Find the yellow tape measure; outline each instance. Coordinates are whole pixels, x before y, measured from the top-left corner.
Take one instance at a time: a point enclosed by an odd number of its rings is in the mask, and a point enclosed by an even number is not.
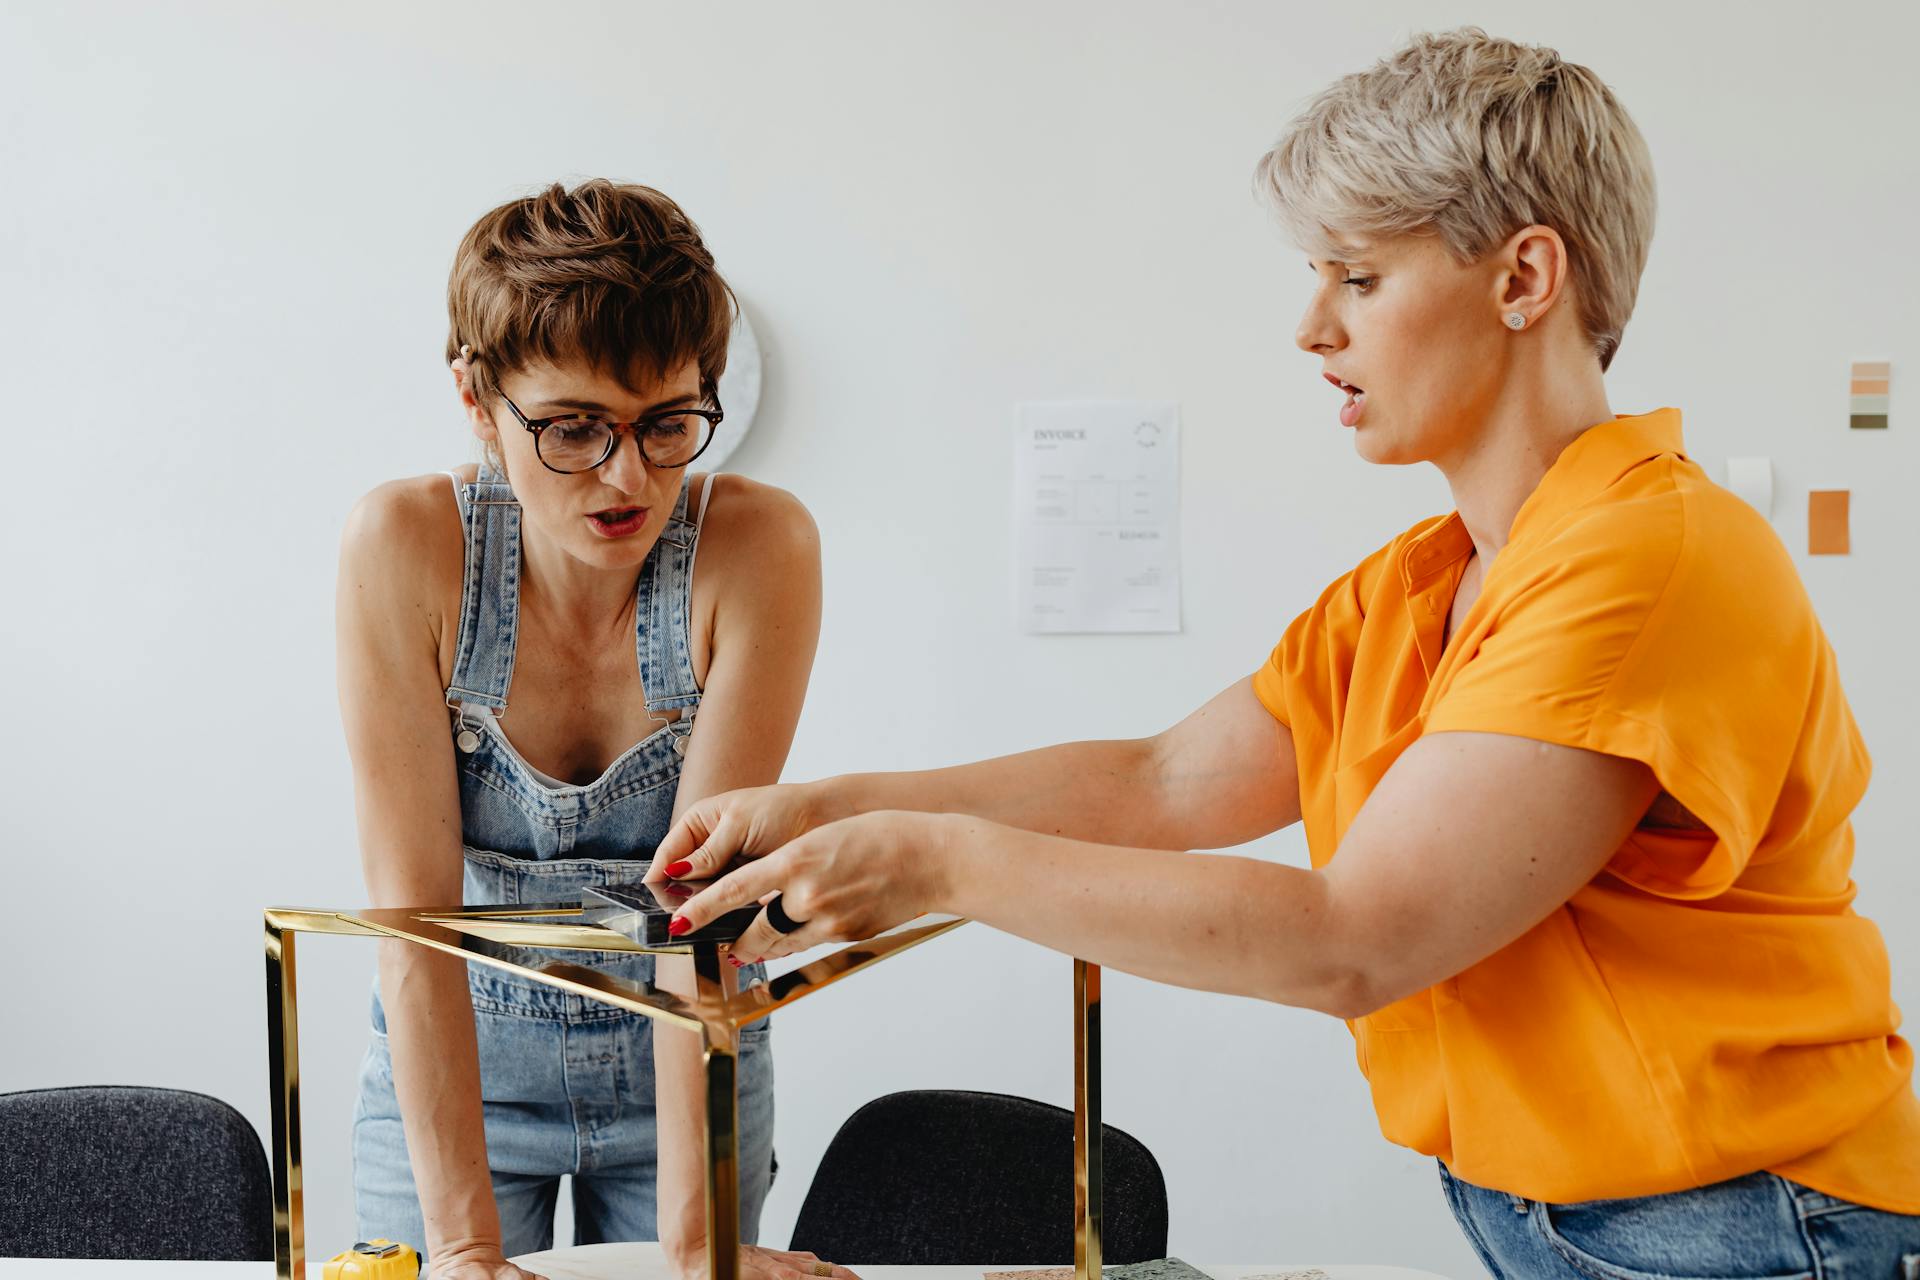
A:
[[[355,1243],[350,1249],[335,1256],[325,1263],[323,1280],[415,1280],[419,1272],[419,1256],[411,1246],[381,1238]]]

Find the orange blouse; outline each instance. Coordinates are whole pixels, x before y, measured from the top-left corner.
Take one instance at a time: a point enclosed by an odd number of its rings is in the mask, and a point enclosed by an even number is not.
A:
[[[1388,767],[1420,735],[1453,730],[1507,734],[1641,760],[1710,833],[1637,829],[1597,877],[1523,937],[1450,979],[1351,1023],[1383,1131],[1390,1140],[1437,1157],[1469,1182],[1553,1202],[1659,1194],[1767,1169],[1827,1193],[1886,1210],[1920,1214],[1920,1104],[1911,1087],[1912,1048],[1897,1034],[1887,951],[1876,927],[1851,909],[1852,814],[1871,767],[1840,685],[1835,659],[1787,553],[1764,519],[1684,456],[1678,411],[1668,409],[1592,427],[1565,450],[1521,509],[1476,601],[1443,651],[1443,626],[1473,544],[1457,514],[1417,524],[1336,582],[1291,626],[1253,682],[1258,697],[1291,730],[1311,861],[1324,866]]]

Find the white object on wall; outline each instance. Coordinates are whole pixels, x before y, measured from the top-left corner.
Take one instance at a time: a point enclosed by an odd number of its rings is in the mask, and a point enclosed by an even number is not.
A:
[[[700,462],[708,471],[720,471],[742,442],[752,426],[760,398],[763,373],[762,353],[756,335],[744,308],[739,307],[731,331],[727,364],[716,390],[725,418]]]
[[[1179,478],[1179,415],[1173,402],[1112,401],[1029,402],[1016,407],[1014,525],[1016,610],[1023,630],[1032,633],[1163,633],[1180,631]]]
[[[1773,471],[1771,459],[1767,457],[1732,457],[1727,460],[1727,488],[1753,506],[1763,515],[1771,519],[1773,502]]]

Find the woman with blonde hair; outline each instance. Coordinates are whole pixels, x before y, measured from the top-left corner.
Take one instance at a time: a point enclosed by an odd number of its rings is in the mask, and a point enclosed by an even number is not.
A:
[[[871,934],[927,911],[956,912],[1091,961],[1162,981],[1318,1009],[1349,1021],[1385,1136],[1437,1159],[1450,1209],[1498,1277],[1920,1276],[1920,1115],[1879,931],[1851,909],[1852,814],[1870,769],[1828,645],[1787,552],[1759,514],[1712,483],[1684,451],[1677,410],[1615,416],[1603,380],[1632,310],[1655,219],[1652,165],[1638,129],[1593,71],[1469,28],[1426,37],[1322,92],[1260,164],[1259,175],[1317,279],[1296,340],[1342,397],[1336,416],[1368,461],[1437,465],[1457,508],[1405,531],[1336,581],[1292,624],[1264,664],[1169,730],[1147,740],[1073,743],[936,771],[856,775],[721,795],[690,807],[659,852],[654,878],[708,876],[736,852],[759,857],[684,906],[679,929],[777,892],[737,952],[748,961]],[[1237,844],[1303,821],[1313,869],[1175,852]]]

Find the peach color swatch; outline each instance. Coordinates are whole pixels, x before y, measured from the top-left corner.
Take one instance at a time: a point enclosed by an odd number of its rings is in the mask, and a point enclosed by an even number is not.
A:
[[[1855,362],[1851,367],[1849,425],[1856,429],[1884,429],[1888,427],[1890,400],[1890,362]]]
[[[1809,492],[1809,555],[1850,555],[1850,535],[1849,520],[1850,490],[1814,490]]]

